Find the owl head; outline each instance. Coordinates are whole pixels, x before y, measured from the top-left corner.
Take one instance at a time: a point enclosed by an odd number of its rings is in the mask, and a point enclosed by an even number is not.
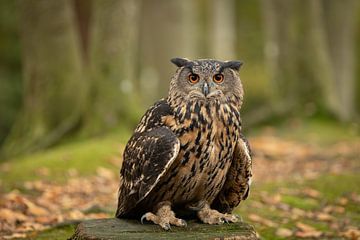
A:
[[[241,106],[243,95],[243,90],[241,81],[238,72],[242,64],[240,61],[221,61],[209,59],[190,60],[185,58],[174,58],[170,61],[178,67],[178,69],[171,80],[169,97],[181,99],[181,101],[199,101],[208,102],[217,101],[224,102],[232,100],[233,101],[238,101],[238,105]]]

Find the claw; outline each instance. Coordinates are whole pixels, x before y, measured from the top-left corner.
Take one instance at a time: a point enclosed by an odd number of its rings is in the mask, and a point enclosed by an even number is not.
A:
[[[240,220],[240,222],[243,222],[243,219],[241,215],[237,214],[232,214],[237,217],[238,220]]]
[[[145,224],[143,222],[144,219],[146,219],[146,215],[148,214],[144,214],[141,218],[141,224]]]
[[[162,227],[163,227],[163,229],[167,231],[172,229],[171,228],[171,227],[169,223],[165,223]]]
[[[181,225],[185,227],[187,226],[187,222],[185,220],[181,219]]]

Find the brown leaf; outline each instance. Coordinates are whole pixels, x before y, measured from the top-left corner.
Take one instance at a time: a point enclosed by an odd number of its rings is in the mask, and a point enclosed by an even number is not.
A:
[[[41,216],[48,215],[49,213],[46,209],[39,206],[38,206],[26,198],[23,198],[23,201],[24,203],[27,207],[27,212],[32,215],[35,216]]]
[[[323,213],[321,212],[316,214],[316,218],[321,221],[333,221],[334,219],[334,217],[326,213]]]
[[[340,233],[340,236],[346,237],[347,239],[356,240],[360,239],[360,230],[354,227],[351,227],[344,232]]]
[[[281,202],[281,196],[280,194],[270,195],[269,196],[268,192],[263,191],[259,194],[261,194],[261,201],[266,204],[273,205],[275,205]]]
[[[345,212],[345,208],[341,206],[337,206],[329,205],[325,207],[322,210],[323,212],[328,213],[343,213]]]
[[[275,234],[280,237],[284,238],[292,236],[293,232],[289,229],[285,228],[281,228],[277,229],[277,230]]]
[[[255,222],[257,222],[265,225],[269,227],[276,227],[277,225],[276,223],[272,222],[272,221],[255,214],[251,214],[247,217],[249,217],[249,219]]]
[[[348,199],[344,197],[342,197],[338,199],[337,202],[339,204],[343,206],[347,204],[348,203]]]
[[[299,229],[301,231],[296,232],[295,236],[302,238],[307,238],[312,237],[316,238],[321,236],[322,234],[322,232],[317,230],[311,226],[300,222],[297,222],[296,225]]]
[[[301,232],[296,232],[295,236],[297,237],[304,238],[317,238],[321,236],[322,234],[322,232],[320,231],[313,230],[315,231],[309,231],[305,232],[299,231]]]
[[[113,179],[114,177],[114,172],[107,168],[102,167],[98,167],[100,168],[97,168],[97,175],[106,179]]]
[[[316,229],[309,225],[305,224],[301,222],[297,222],[296,224],[296,228],[297,226],[300,230],[305,232],[312,231],[316,230]]]
[[[310,188],[306,188],[304,189],[303,189],[302,193],[307,196],[314,198],[319,198],[321,195],[322,194],[318,191],[314,189]]]
[[[14,233],[12,234],[7,236],[3,236],[4,239],[8,239],[21,238],[26,238],[26,234],[24,233]]]
[[[5,221],[9,223],[14,223],[18,221],[22,222],[27,220],[29,218],[23,214],[19,212],[14,211],[9,209],[2,208],[1,210],[0,208],[0,220]]]
[[[36,170],[36,174],[40,175],[41,176],[49,176],[50,174],[50,170],[48,168],[44,167],[41,167]]]
[[[354,192],[352,192],[350,196],[351,200],[355,202],[360,204],[360,195]]]

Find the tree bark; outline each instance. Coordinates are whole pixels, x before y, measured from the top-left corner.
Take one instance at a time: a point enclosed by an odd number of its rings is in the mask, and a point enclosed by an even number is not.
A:
[[[211,15],[209,18],[211,22],[210,26],[212,26],[209,32],[208,38],[212,45],[211,48],[211,56],[216,59],[231,60],[235,59],[236,54],[235,39],[236,35],[236,31],[234,31],[236,22],[235,16],[236,10],[235,0],[226,0],[220,1],[216,0],[212,0],[212,8]]]
[[[328,1],[323,1],[324,28],[326,29],[327,35],[330,59],[334,73],[333,84],[336,89],[337,99],[339,103],[336,112],[341,121],[348,121],[354,118],[355,112],[355,93],[356,95],[355,77],[356,67],[355,69],[356,45],[356,29],[360,2],[356,0],[348,0],[342,1],[330,0]]]
[[[88,77],[88,94],[87,105],[84,120],[84,134],[89,135],[98,134],[115,127],[122,123],[132,120],[136,113],[136,93],[134,86],[135,73],[137,66],[136,55],[137,43],[138,15],[139,1],[127,0],[93,0],[93,11],[92,26],[90,34],[90,69]]]
[[[248,224],[243,222],[220,225],[214,225],[202,224],[191,221],[189,222],[187,227],[183,228],[176,227],[172,227],[171,231],[165,231],[158,226],[153,224],[140,224],[140,222],[135,220],[113,219],[101,219],[99,220],[91,220],[80,223],[77,227],[74,235],[69,239],[76,240],[87,240],[126,239],[143,239],[146,235],[146,239],[216,239],[239,240],[254,240],[258,239],[257,235],[253,227]]]
[[[21,39],[22,43],[23,85],[24,92],[23,109],[4,144],[2,154],[6,157],[29,151],[35,150],[49,146],[55,143],[68,132],[78,123],[84,100],[81,61],[77,37],[73,22],[73,14],[70,1],[66,0],[49,1],[45,0],[24,0],[20,2],[21,18]]]
[[[170,59],[176,57],[196,57],[196,40],[198,36],[197,31],[197,22],[196,1],[187,0],[181,1],[158,0],[146,1],[143,1],[141,13],[141,24],[140,47],[141,51],[140,60],[140,81],[139,85],[143,98],[147,105],[151,102],[155,101],[162,97],[166,97],[169,89],[170,80],[176,68],[170,63]]]

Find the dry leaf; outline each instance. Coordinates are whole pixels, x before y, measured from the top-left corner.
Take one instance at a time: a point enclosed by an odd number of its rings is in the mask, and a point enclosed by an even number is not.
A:
[[[292,236],[293,232],[289,229],[285,228],[281,228],[277,229],[277,230],[275,234],[280,237],[284,238]]]
[[[321,195],[322,194],[318,191],[314,189],[308,188],[304,188],[302,192],[307,196],[314,198],[319,198]]]
[[[27,216],[19,212],[14,211],[9,209],[3,208],[1,208],[0,211],[0,220],[6,221],[8,222],[25,221],[27,220]]]
[[[4,239],[8,239],[21,238],[26,238],[26,234],[24,233],[14,233],[8,236],[3,236]]]
[[[317,238],[321,236],[323,232],[319,231],[313,230],[315,231],[310,231],[302,232],[304,231],[296,232],[295,235],[296,237],[305,238]]]
[[[344,232],[340,233],[340,236],[346,237],[347,239],[356,240],[360,239],[360,230],[354,227],[351,227]]]
[[[344,197],[342,197],[338,199],[337,202],[339,204],[344,206],[345,205],[348,203],[348,199]]]
[[[302,238],[314,237],[315,238],[320,237],[322,234],[322,232],[317,230],[311,226],[300,222],[297,222],[296,225],[299,229],[301,231],[296,232],[295,236]]]
[[[114,172],[107,168],[102,167],[98,167],[100,168],[97,168],[97,175],[100,177],[102,177],[106,179],[113,179],[114,177]]]
[[[316,229],[309,225],[305,224],[301,222],[297,222],[296,224],[296,228],[297,226],[300,230],[305,232],[310,231],[315,231]]]
[[[272,222],[272,221],[255,214],[251,214],[248,216],[250,220],[251,220],[258,223],[263,224],[266,226],[271,227],[276,227],[277,225],[276,223]]]
[[[326,213],[323,213],[321,212],[316,214],[316,218],[321,221],[333,221],[335,218],[332,216]]]

